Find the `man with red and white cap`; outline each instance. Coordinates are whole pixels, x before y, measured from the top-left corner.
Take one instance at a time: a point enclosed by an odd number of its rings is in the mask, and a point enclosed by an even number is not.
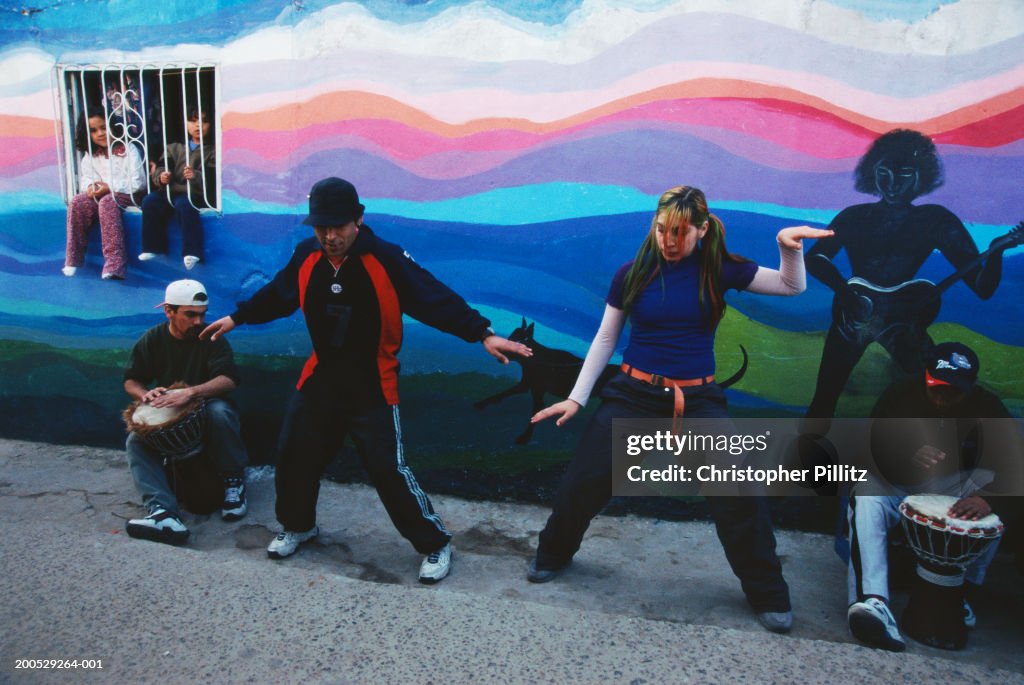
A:
[[[197,458],[207,459],[223,479],[224,493],[221,515],[227,521],[239,520],[247,513],[244,479],[248,456],[240,435],[240,416],[226,397],[237,385],[240,378],[227,340],[207,341],[197,337],[204,328],[209,299],[205,287],[198,281],[186,279],[172,282],[166,288],[163,302],[156,307],[163,307],[166,321],[146,331],[133,348],[124,375],[124,389],[133,399],[157,408],[183,407],[198,398],[205,400],[205,424],[203,436],[203,450]],[[149,513],[144,517],[128,521],[126,528],[129,536],[173,544],[183,544],[190,532],[182,522],[177,499],[164,469],[165,457],[132,433],[127,437],[126,448],[132,476]],[[186,387],[176,392],[168,392],[169,387],[182,382]]]
[[[995,395],[976,384],[980,366],[977,354],[963,343],[949,342],[936,345],[927,353],[925,373],[894,382],[884,392],[872,410],[872,419],[920,419],[913,424],[902,422],[875,422],[873,432],[873,455],[883,483],[873,479],[867,490],[872,493],[885,492],[889,494],[858,494],[857,487],[850,498],[849,513],[851,555],[848,569],[849,625],[854,636],[872,646],[892,651],[903,651],[905,645],[889,607],[888,566],[888,531],[900,522],[899,505],[906,496],[917,493],[949,495],[959,498],[949,511],[951,517],[975,521],[993,512],[991,501],[978,493],[983,485],[990,492],[993,486],[978,480],[992,472],[974,471],[978,464],[978,427],[980,419],[1008,419],[1011,415]],[[965,571],[968,597],[981,584],[998,545],[992,543]],[[965,622],[970,629],[976,621],[973,612],[965,599]]]

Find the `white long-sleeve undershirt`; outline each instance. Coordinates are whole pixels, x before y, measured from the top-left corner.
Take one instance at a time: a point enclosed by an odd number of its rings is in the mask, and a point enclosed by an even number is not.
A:
[[[589,349],[569,399],[585,406],[598,379],[611,359],[625,325],[626,317],[625,311],[607,304],[600,325]],[[780,268],[776,270],[759,266],[746,290],[755,294],[790,296],[803,292],[806,288],[806,278],[802,249],[792,249],[779,244]]]

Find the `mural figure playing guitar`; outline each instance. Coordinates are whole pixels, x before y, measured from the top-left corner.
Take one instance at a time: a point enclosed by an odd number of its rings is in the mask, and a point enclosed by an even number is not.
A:
[[[834,291],[832,322],[826,337],[815,390],[806,415],[810,418],[830,419],[850,375],[869,343],[879,342],[907,374],[924,371],[924,354],[933,344],[926,330],[939,313],[941,292],[961,279],[982,299],[989,299],[1001,280],[1003,251],[1023,241],[1022,225],[993,241],[981,255],[963,224],[952,212],[940,205],[913,205],[913,201],[943,184],[943,168],[932,140],[917,131],[897,129],[880,136],[863,156],[855,169],[855,189],[881,198],[877,202],[850,206],[842,210],[827,227],[836,232],[829,240],[817,242],[805,258],[807,271]],[[957,271],[938,285],[915,277],[922,264],[937,249]],[[846,279],[831,260],[845,247],[851,270],[851,279]]]

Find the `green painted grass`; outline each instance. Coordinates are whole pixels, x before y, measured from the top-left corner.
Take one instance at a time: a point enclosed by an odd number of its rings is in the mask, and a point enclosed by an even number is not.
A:
[[[514,443],[533,411],[528,395],[518,395],[481,411],[472,406],[474,402],[510,386],[516,380],[477,373],[403,374],[400,384],[403,425],[410,460],[438,469],[459,469],[488,474],[518,474],[553,467],[569,458],[596,402],[566,426],[557,429],[551,421],[537,426],[531,443],[523,447]],[[8,437],[110,446],[122,445],[123,429],[119,415],[129,401],[122,388],[122,371],[129,354],[128,349],[63,349],[36,342],[5,340],[0,342],[0,433]],[[750,359],[747,374],[734,388],[766,403],[765,408],[735,408],[736,415],[799,415],[811,398],[825,334],[781,331],[754,321],[732,308],[721,324],[716,347],[719,377],[729,376],[741,365],[740,344],[747,348]],[[243,416],[243,433],[257,463],[272,463],[281,421],[304,360],[296,357],[239,354],[236,358],[242,373],[242,386],[233,394]],[[1000,344],[956,324],[938,324],[930,330],[936,341],[959,340],[975,348],[982,359],[981,381],[1004,399],[1014,416],[1024,413],[1024,348]],[[883,388],[899,372],[880,346],[871,345],[855,371],[839,404],[838,416],[866,416]]]

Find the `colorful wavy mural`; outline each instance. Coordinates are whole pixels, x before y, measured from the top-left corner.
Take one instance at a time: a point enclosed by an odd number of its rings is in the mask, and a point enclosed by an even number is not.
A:
[[[843,207],[872,200],[853,188],[852,168],[876,136],[896,127],[911,127],[933,137],[945,166],[945,185],[918,202],[942,204],[962,219],[980,248],[1024,217],[1024,6],[1017,2],[895,1],[834,0],[809,2],[701,0],[516,2],[512,0],[409,2],[249,2],[163,3],[159,12],[142,0],[126,0],[98,11],[93,3],[57,2],[27,16],[8,11],[0,20],[0,216],[0,338],[46,341],[65,348],[126,346],[149,321],[164,283],[183,272],[177,260],[131,264],[125,283],[99,282],[97,245],[90,247],[90,264],[76,279],[63,278],[64,215],[56,144],[51,72],[57,63],[211,60],[219,65],[223,216],[207,218],[207,260],[196,273],[213,291],[215,313],[264,282],[307,230],[299,224],[309,186],[324,175],[341,175],[356,183],[368,208],[367,223],[403,246],[508,331],[524,316],[536,321],[546,344],[582,353],[597,324],[610,275],[640,244],[658,193],[679,182],[701,187],[728,227],[730,249],[774,267],[774,231],[799,221],[824,226]],[[830,315],[831,291],[813,280],[806,294],[793,300],[739,296],[729,300],[742,317],[720,344],[734,347],[738,337],[766,367],[783,338],[789,355],[813,371]],[[992,299],[982,302],[961,284],[945,294],[940,321],[985,346],[989,355],[1020,367],[1024,334],[1019,295],[1024,263],[1020,248],[1007,253],[1002,283]],[[460,343],[410,326],[404,361],[408,370],[494,371],[482,355],[469,359]],[[255,354],[306,354],[301,325],[294,320],[236,333],[236,347]],[[808,401],[771,375],[739,389],[753,401],[794,408]],[[953,269],[936,254],[919,275],[938,281]],[[1001,388],[1012,402],[1024,402],[1024,379],[1018,373]],[[128,216],[129,248],[138,250],[138,219]]]

